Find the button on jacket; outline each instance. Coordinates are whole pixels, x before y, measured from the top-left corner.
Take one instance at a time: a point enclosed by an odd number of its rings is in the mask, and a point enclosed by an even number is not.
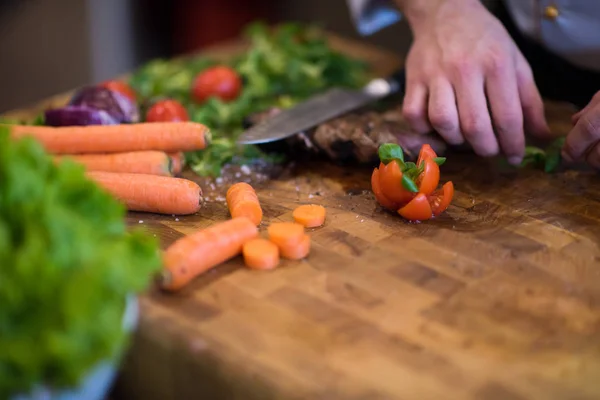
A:
[[[574,65],[589,70],[600,72],[600,0],[502,0],[505,4],[517,26],[524,35],[537,42],[551,52],[563,58]],[[392,0],[346,0],[357,29],[363,35],[369,35],[400,20],[402,16],[395,6]]]

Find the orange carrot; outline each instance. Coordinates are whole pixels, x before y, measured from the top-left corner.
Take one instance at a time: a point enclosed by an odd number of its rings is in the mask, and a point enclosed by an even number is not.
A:
[[[299,260],[307,257],[310,251],[311,240],[309,235],[304,234],[299,243],[291,245],[283,246],[279,248],[282,257],[287,259],[294,260]]]
[[[194,278],[214,267],[238,255],[242,250],[245,243],[258,236],[258,230],[252,221],[244,217],[239,217],[215,224],[209,227],[179,239],[166,249],[163,255],[164,268],[160,286],[169,291],[176,291],[188,284]]]
[[[185,166],[185,156],[183,152],[176,152],[174,153],[170,153],[168,154],[171,159],[172,168],[172,172],[175,176],[179,175],[182,171],[184,166]]]
[[[179,178],[142,174],[119,173],[95,171],[89,171],[86,175],[127,206],[127,210],[168,214],[176,214],[180,215],[191,214],[199,211],[202,198],[202,192],[200,186],[192,181]]]
[[[227,192],[226,199],[230,213],[233,218],[240,216],[246,216],[257,225],[261,223],[263,215],[262,209],[255,191],[248,183],[240,182],[231,186]]]
[[[243,246],[243,255],[246,266],[252,269],[263,270],[268,270],[273,269],[278,266],[280,259],[278,247],[269,240],[261,238],[256,238],[246,242]]]
[[[171,160],[165,152],[157,151],[139,151],[137,152],[114,153],[98,154],[72,155],[59,155],[53,156],[55,160],[59,161],[70,158],[74,161],[83,165],[87,171],[121,172],[168,176],[172,176],[171,171]]]
[[[296,222],[308,228],[317,227],[323,225],[326,215],[326,211],[323,206],[311,204],[312,205],[303,205],[296,208],[293,212],[293,217]]]
[[[299,224],[291,222],[274,222],[276,223],[271,223],[267,229],[269,240],[280,247],[287,247],[297,245],[303,238],[305,234],[304,227]]]
[[[25,136],[33,136],[45,147],[46,151],[52,154],[72,154],[107,153],[152,150],[171,152],[200,150],[205,148],[210,139],[210,134],[208,128],[202,124],[190,122],[167,122],[163,123],[148,123],[109,125],[72,126],[57,127],[39,126],[5,125],[11,129],[12,137],[17,138]]]

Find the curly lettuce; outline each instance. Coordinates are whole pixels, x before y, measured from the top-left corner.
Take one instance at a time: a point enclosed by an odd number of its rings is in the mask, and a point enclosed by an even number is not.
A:
[[[82,167],[69,161],[55,163],[32,138],[13,140],[9,137],[9,127],[0,127],[0,306],[0,399],[16,393],[26,393],[39,383],[57,389],[76,385],[88,370],[101,360],[114,359],[127,341],[127,335],[121,327],[127,296],[145,289],[161,265],[157,240],[140,231],[128,231],[124,220],[125,208],[85,176]]]

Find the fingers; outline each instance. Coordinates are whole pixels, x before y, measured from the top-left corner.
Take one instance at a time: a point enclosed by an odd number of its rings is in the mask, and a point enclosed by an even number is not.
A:
[[[523,114],[523,118],[525,129],[532,134],[541,137],[546,137],[550,135],[550,130],[547,124],[544,112],[544,106],[542,98],[535,83],[533,75],[530,66],[521,54],[517,54],[516,71],[517,85]]]
[[[461,131],[464,137],[471,145],[476,153],[482,156],[493,156],[499,153],[499,146],[493,131],[484,91],[484,84],[483,75],[479,73],[475,73],[466,68],[459,71],[454,78],[454,85],[456,94]]]
[[[429,93],[428,116],[430,122],[433,128],[437,132],[450,144],[457,145],[462,144],[464,140],[460,130],[459,120],[454,91],[449,81],[443,78],[434,81],[430,87]]]
[[[525,144],[525,140],[523,128],[523,112],[521,106],[515,71],[511,64],[499,62],[497,63],[489,64],[487,68],[486,92],[489,100],[494,126],[498,140],[504,153],[511,164],[518,165],[522,160],[524,154]]]
[[[404,117],[413,130],[420,133],[426,133],[431,131],[431,127],[427,119],[427,105],[428,95],[426,86],[421,83],[408,80],[406,92],[403,102],[402,109],[402,113]]]
[[[588,153],[586,159],[587,163],[594,168],[600,170],[600,139],[595,145]]]
[[[586,160],[591,163],[590,159],[596,163],[597,151],[595,148],[600,140],[600,106],[597,106],[589,110],[584,114],[582,114],[568,136],[566,137],[563,149],[563,158],[568,161],[574,161],[576,162]]]

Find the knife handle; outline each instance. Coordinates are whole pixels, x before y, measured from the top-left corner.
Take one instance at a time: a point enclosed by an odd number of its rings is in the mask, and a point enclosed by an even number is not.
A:
[[[401,68],[386,78],[385,79],[390,86],[392,93],[396,93],[400,92],[403,94],[405,90],[406,82],[406,72],[405,68]]]

